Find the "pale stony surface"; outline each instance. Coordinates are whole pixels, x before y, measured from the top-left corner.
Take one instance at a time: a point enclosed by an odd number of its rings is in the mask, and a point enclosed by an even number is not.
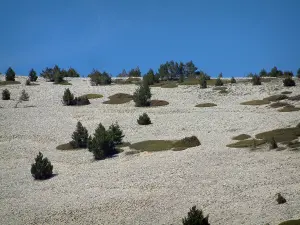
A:
[[[296,126],[300,121],[300,112],[281,113],[268,106],[246,106],[239,103],[250,100],[259,99],[288,90],[293,91],[293,95],[300,94],[299,80],[296,87],[284,88],[281,80],[275,80],[259,86],[253,86],[249,83],[240,83],[228,86],[228,94],[220,94],[211,88],[201,89],[197,86],[181,86],[172,89],[152,88],[153,99],[167,100],[170,104],[164,107],[150,108],[136,108],[132,102],[121,105],[110,105],[102,104],[110,95],[120,92],[132,94],[137,85],[90,86],[87,78],[70,78],[71,86],[54,85],[39,79],[39,86],[24,86],[26,77],[17,77],[23,83],[19,85],[0,86],[0,91],[7,88],[12,92],[11,98],[18,99],[19,94],[23,88],[29,93],[30,101],[19,104],[18,108],[14,108],[15,101],[0,101],[0,191],[0,224],[150,224],[181,224],[181,218],[185,216],[191,206],[196,205],[209,215],[211,224],[233,225],[248,224],[263,225],[267,223],[276,225],[283,220],[300,218],[300,153],[289,151],[251,151],[247,149],[230,149],[225,146],[232,142],[231,138],[242,133],[252,135],[273,129]],[[170,151],[129,155],[124,152],[113,158],[101,161],[94,161],[93,156],[88,150],[68,151],[57,151],[56,146],[69,141],[79,119],[91,134],[100,122],[107,126],[117,120],[126,135],[125,140],[132,143],[152,139],[178,139],[192,135],[197,136],[201,142],[201,146],[177,152]],[[45,181],[34,181],[30,173],[30,167],[39,151],[49,158],[53,165],[57,176]],[[67,86],[77,96],[89,93],[100,93],[105,98],[92,100],[90,105],[78,107],[63,106],[61,100],[64,90]],[[154,124],[147,126],[139,126],[135,120],[146,111]],[[211,108],[195,108],[196,103],[214,102],[218,106]],[[287,204],[277,205],[275,196],[279,191],[287,200]],[[298,101],[290,103],[300,105]]]

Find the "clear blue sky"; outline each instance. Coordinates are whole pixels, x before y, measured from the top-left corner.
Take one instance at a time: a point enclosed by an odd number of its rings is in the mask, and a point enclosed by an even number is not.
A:
[[[11,65],[17,74],[27,75],[29,70],[33,68],[40,72],[43,68],[57,64],[63,68],[74,67],[80,74],[87,75],[93,68],[106,71],[115,75],[121,72],[123,68],[127,70],[139,66],[143,74],[150,68],[157,69],[160,64],[170,60],[183,61],[193,60],[197,67],[212,76],[216,76],[221,72],[226,76],[243,76],[250,72],[256,72],[265,67],[268,71],[275,65],[282,70],[291,70],[295,73],[300,66],[300,1],[294,0],[122,0],[0,0],[0,72],[4,72]]]

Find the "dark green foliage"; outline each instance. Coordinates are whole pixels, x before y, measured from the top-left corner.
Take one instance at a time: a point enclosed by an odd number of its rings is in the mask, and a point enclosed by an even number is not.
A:
[[[144,114],[140,115],[137,121],[139,125],[147,125],[151,124],[151,121],[148,115],[146,114],[148,113],[142,113]]]
[[[136,69],[131,69],[128,74],[129,77],[141,77],[141,72],[139,68],[139,67],[134,68]]]
[[[2,100],[10,100],[10,93],[8,89],[4,89],[2,92]]]
[[[125,135],[124,136],[122,129],[121,131],[120,127],[117,122],[111,125],[110,126],[108,130],[108,133],[109,131],[111,138],[112,136],[112,139],[116,145],[118,145],[122,144],[123,139]]]
[[[200,84],[200,88],[207,88],[207,84],[206,77],[203,75],[201,75],[199,80]]]
[[[293,77],[294,75],[292,71],[284,71],[283,76],[286,77]]]
[[[56,71],[54,75],[54,82],[55,84],[59,84],[64,82],[64,73],[63,73],[60,71]]]
[[[66,74],[65,73],[65,77],[80,77],[80,74],[73,68],[69,68]]]
[[[278,77],[283,76],[283,72],[280,70],[278,70],[276,66],[274,67],[273,67],[268,75],[268,76],[273,77]]]
[[[223,86],[223,82],[219,76],[216,80],[215,85],[216,86]]]
[[[6,81],[15,81],[15,75],[16,75],[14,71],[11,67],[9,67],[6,72]]]
[[[300,67],[297,71],[297,73],[296,77],[299,78],[300,78]]]
[[[178,141],[177,140],[175,144],[174,145],[175,147],[180,148],[185,148],[183,149],[194,147],[201,145],[200,141],[199,140],[196,136],[189,136],[191,137],[186,137]]]
[[[218,78],[223,78],[223,76],[222,71],[218,76]]]
[[[78,96],[80,97],[75,97],[73,102],[72,105],[82,106],[83,105],[89,105],[90,103],[90,102],[87,96]]]
[[[43,159],[43,155],[40,151],[39,153],[35,159],[35,163],[31,165],[31,172],[32,176],[36,179],[42,180],[47,179],[53,176],[52,175],[53,166],[52,166],[50,161],[46,158]]]
[[[103,102],[103,104],[123,104],[129,102],[133,99],[133,96],[129,94],[123,93],[117,93],[113,95],[108,97],[110,99],[107,101]]]
[[[117,77],[128,77],[129,76],[125,69],[123,69],[122,73],[118,74]]]
[[[40,76],[44,78],[48,81],[58,83],[60,83],[64,81],[63,79],[66,72],[65,70],[61,70],[58,65],[56,65],[52,68],[50,68],[46,67],[40,74]]]
[[[262,69],[259,74],[260,77],[267,77],[268,75],[267,71],[264,69]]]
[[[208,216],[204,217],[203,214],[202,210],[200,210],[196,209],[196,206],[193,206],[188,213],[187,217],[186,217],[182,219],[182,224],[185,225],[210,225],[208,221]]]
[[[261,85],[261,80],[260,76],[259,76],[255,74],[254,76],[253,74],[252,80],[252,84],[255,85]]]
[[[152,85],[154,84],[156,80],[155,77],[154,72],[151,68],[143,77],[143,82],[147,82],[149,84],[147,85]]]
[[[74,96],[69,89],[68,87],[67,89],[65,89],[63,97],[63,104],[66,105],[72,105],[72,104],[74,100]]]
[[[88,143],[88,132],[86,128],[78,121],[76,128],[72,135],[72,141],[70,143],[73,147],[74,148],[86,148]]]
[[[94,158],[97,160],[101,160],[111,156],[117,153],[116,146],[115,138],[111,129],[110,128],[107,132],[104,126],[100,123],[96,130],[95,129],[94,137],[89,137],[88,148],[88,150],[94,154]]]
[[[147,82],[143,82],[136,90],[133,95],[133,99],[137,107],[143,107],[148,106],[150,105],[151,93],[149,86]]]
[[[36,71],[33,69],[31,69],[29,73],[28,79],[32,82],[35,82],[36,81],[38,77]]]
[[[19,100],[20,101],[28,101],[29,100],[29,96],[27,92],[24,90],[22,90]]]
[[[283,82],[284,86],[295,86],[295,81],[290,77],[288,77],[284,79]]]
[[[276,200],[278,204],[282,204],[286,203],[286,199],[279,193],[277,193],[277,199]]]
[[[234,77],[232,77],[230,81],[231,84],[236,83],[236,81]]]
[[[269,141],[269,146],[270,150],[278,148],[278,146],[276,142],[274,137],[272,137]]]
[[[92,73],[91,73],[87,76],[90,77],[90,81],[92,86],[103,85],[107,85],[111,84],[112,80],[111,81],[111,76],[106,72],[104,72],[102,73],[97,70],[93,70]]]

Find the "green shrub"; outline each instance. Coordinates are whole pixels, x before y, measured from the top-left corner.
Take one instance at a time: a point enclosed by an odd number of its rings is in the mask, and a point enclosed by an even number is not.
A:
[[[104,72],[102,73],[97,70],[94,70],[87,76],[90,77],[90,81],[92,86],[104,85],[108,85],[112,83],[111,77],[108,73]]]
[[[295,81],[291,78],[293,77],[288,77],[284,79],[283,82],[284,86],[288,86],[286,87],[291,86],[295,86]]]
[[[120,129],[120,127],[117,122],[111,125],[110,126],[108,130],[108,131],[110,134],[112,138],[112,139],[116,145],[118,145],[122,144],[124,136],[126,136],[122,133],[124,132]]]
[[[65,77],[80,77],[79,73],[73,68],[69,68],[65,75]]]
[[[234,77],[232,77],[230,81],[232,83],[230,84],[236,83],[236,81]]]
[[[19,100],[20,101],[28,101],[29,100],[29,96],[27,92],[24,90],[22,90]]]
[[[151,124],[151,121],[149,117],[146,113],[142,113],[144,114],[140,115],[137,121],[138,124],[141,125],[147,125]]]
[[[270,150],[278,148],[278,146],[276,142],[274,137],[272,137],[269,141],[269,146]]]
[[[253,75],[252,78],[252,84],[255,85],[261,85],[261,80],[260,76],[256,75]]]
[[[223,82],[219,76],[216,80],[215,85],[216,86],[223,86]]]
[[[67,89],[65,89],[63,97],[63,104],[66,105],[72,105],[74,101],[74,96],[69,89],[68,87]]]
[[[135,103],[135,106],[139,107],[143,107],[148,106],[150,105],[151,93],[149,86],[147,82],[143,82],[136,90],[133,95],[133,99]]]
[[[101,160],[111,156],[117,153],[116,146],[112,133],[108,131],[106,131],[105,127],[100,123],[96,130],[95,131],[93,139],[90,135],[88,145],[88,150],[94,154],[94,158],[97,160]]]
[[[28,79],[32,82],[35,82],[36,81],[38,77],[35,70],[31,69],[29,73]]]
[[[286,199],[279,193],[277,193],[277,199],[276,200],[278,204],[282,204],[286,203]]]
[[[63,73],[59,71],[56,71],[54,74],[54,83],[57,84],[64,83],[65,82]]]
[[[202,210],[200,210],[196,209],[196,206],[193,206],[188,213],[187,217],[186,217],[182,219],[182,224],[185,225],[210,225],[208,221],[208,216],[204,217],[203,214]]]
[[[16,75],[14,71],[10,66],[6,72],[6,81],[15,81],[15,75]]]
[[[78,96],[80,97],[75,97],[71,105],[78,105],[76,106],[89,105],[90,103],[90,102],[87,96]]]
[[[78,121],[76,128],[72,135],[72,141],[70,143],[73,147],[74,148],[86,148],[88,143],[88,132],[86,128]]]
[[[46,158],[43,159],[43,155],[40,151],[39,153],[35,159],[35,163],[31,165],[31,172],[32,176],[36,179],[42,180],[50,178],[53,174],[52,175],[53,166],[52,166],[50,161]]]
[[[200,75],[200,81],[199,79],[200,84],[200,88],[204,88],[202,89],[207,88],[207,84],[206,77],[202,75],[201,77]]]
[[[2,100],[10,100],[10,93],[8,89],[4,89],[2,92]]]

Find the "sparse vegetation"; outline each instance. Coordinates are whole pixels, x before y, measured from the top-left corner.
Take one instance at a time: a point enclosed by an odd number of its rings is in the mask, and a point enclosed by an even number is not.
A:
[[[104,96],[100,94],[86,94],[80,97],[86,97],[88,99],[94,99],[101,98]]]
[[[289,76],[283,80],[283,82],[284,86],[288,87],[293,86],[295,86],[295,81],[292,79],[293,78]]]
[[[43,158],[43,155],[40,151],[39,153],[35,159],[35,163],[31,165],[31,173],[34,178],[38,180],[43,180],[52,177],[53,173],[53,166],[52,166],[50,161],[46,158]]]
[[[247,134],[240,134],[242,135],[235,136],[231,139],[234,140],[241,140],[239,141],[244,140],[251,138],[251,136]]]
[[[21,84],[21,82],[17,81],[0,81],[0,86],[3,85],[8,85]]]
[[[175,88],[179,86],[175,83],[167,83],[162,85],[161,84],[161,88]]]
[[[216,80],[215,85],[216,86],[223,86],[223,82],[219,76]]]
[[[169,102],[162,100],[151,100],[149,106],[152,107],[164,106],[169,104]]]
[[[207,88],[207,84],[206,77],[204,76],[200,76],[199,83],[200,81],[200,88],[205,89],[203,88]]]
[[[291,141],[297,139],[300,134],[300,128],[296,128],[289,128],[277,129],[265,132],[260,133],[254,136],[258,139],[265,140],[270,140],[273,136],[275,140],[275,141],[281,143],[283,143]]]
[[[27,86],[31,85],[31,82],[28,78],[25,83],[26,87]]]
[[[200,210],[196,209],[196,206],[193,206],[188,213],[187,217],[186,217],[182,219],[182,224],[185,225],[210,225],[208,221],[208,216],[204,217],[203,214],[202,210]]]
[[[4,89],[2,92],[2,100],[10,100],[10,93],[8,89]]]
[[[256,75],[253,75],[252,78],[252,84],[255,85],[261,85],[261,80],[260,76]]]
[[[218,106],[216,104],[212,103],[200,103],[202,104],[198,104],[194,107],[211,107]]]
[[[266,100],[250,100],[252,101],[248,101],[240,103],[242,105],[250,105],[254,106],[259,105],[265,105],[270,103],[270,101]]]
[[[288,103],[284,102],[275,102],[271,104],[270,103],[270,107],[274,108],[278,108],[286,106],[292,106]]]
[[[234,148],[255,148],[260,145],[265,144],[266,142],[265,140],[249,139],[245,140],[242,140],[235,143],[230,144],[226,145],[227,147]]]
[[[232,84],[236,83],[236,80],[233,76],[230,81],[231,85]]]
[[[292,92],[290,91],[284,91],[280,93],[284,95],[288,94],[292,94]]]
[[[19,101],[28,101],[29,100],[29,96],[27,92],[24,90],[23,89],[19,98]]]
[[[288,96],[284,95],[272,95],[274,96],[270,96],[268,97],[263,99],[263,100],[268,101],[278,101],[288,99]]]
[[[146,113],[142,113],[144,114],[140,115],[137,121],[138,124],[141,125],[147,125],[151,124],[151,121],[149,117]]]
[[[221,86],[216,86],[218,87],[214,87],[213,90],[216,91],[222,91],[227,89],[227,87]]]
[[[292,105],[289,105],[285,106],[277,111],[282,112],[290,112],[299,111],[300,109],[300,108],[298,108]]]
[[[106,104],[122,104],[130,102],[132,99],[133,101],[133,96],[129,94],[122,93],[118,93],[113,95],[109,97],[108,96],[109,100],[102,103]]]

